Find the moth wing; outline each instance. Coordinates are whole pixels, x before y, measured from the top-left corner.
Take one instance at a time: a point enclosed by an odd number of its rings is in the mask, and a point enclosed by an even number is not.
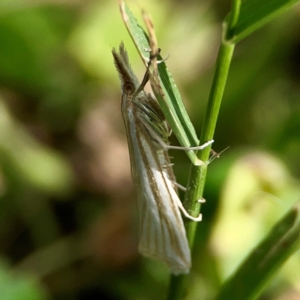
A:
[[[153,169],[152,170],[154,182],[158,185],[155,187],[147,182],[143,186],[143,193],[140,193],[139,201],[140,231],[139,251],[145,256],[165,262],[174,274],[188,273],[191,265],[191,256],[185,229],[179,209],[175,197],[179,198],[171,181],[166,173]]]

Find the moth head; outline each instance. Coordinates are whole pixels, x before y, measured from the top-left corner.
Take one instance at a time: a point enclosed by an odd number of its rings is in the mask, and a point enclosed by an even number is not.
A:
[[[123,86],[123,92],[128,95],[132,95],[135,91],[135,87],[133,83],[129,82],[125,82]]]

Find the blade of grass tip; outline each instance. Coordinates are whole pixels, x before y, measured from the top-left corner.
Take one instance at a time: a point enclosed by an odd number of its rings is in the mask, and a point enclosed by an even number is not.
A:
[[[138,51],[142,59],[145,66],[147,66],[147,61],[145,61],[145,58],[149,58],[149,52],[147,51],[149,48],[149,39],[146,32],[144,30],[137,21],[135,17],[127,5],[124,0],[118,0],[122,19]]]
[[[253,250],[231,278],[229,278],[222,288],[215,300],[222,300],[226,299],[237,300],[249,300],[256,299],[260,295],[271,279],[291,255],[300,248],[300,202],[298,202],[273,228],[261,243]]]
[[[150,44],[151,54],[152,57],[156,57],[158,54],[159,60],[158,65],[155,58],[151,61],[154,72],[153,77],[156,77],[156,84],[162,86],[162,89],[160,89],[160,96],[164,97],[165,92],[170,95],[171,101],[180,120],[183,120],[182,125],[186,127],[185,130],[190,137],[195,143],[200,143],[196,135],[195,130],[191,122],[183,104],[181,96],[172,76],[167,67],[162,57],[158,53],[158,45],[153,23],[149,14],[144,12],[143,13],[143,17],[146,27],[148,31]],[[168,102],[168,98],[163,101]],[[157,73],[157,67],[159,71]],[[158,78],[158,74],[160,75]]]
[[[164,74],[162,70],[167,71],[167,69],[163,59],[159,55],[159,62],[157,65],[157,57],[160,51],[157,44],[157,40],[155,32],[153,23],[149,14],[143,11],[143,19],[147,29],[149,35],[149,39],[151,50],[149,74],[151,86],[154,92],[157,97],[159,103],[163,106],[169,103],[165,97],[166,91],[164,91],[164,86],[161,79],[160,80],[158,74]],[[172,107],[169,106],[165,108],[168,113],[172,114],[172,120],[176,120],[179,119],[179,121],[184,119],[184,115],[182,115],[182,112],[186,113],[184,106],[181,108],[175,105],[179,103],[174,101],[171,103],[175,106]],[[191,143],[185,139],[186,132],[189,132],[186,126],[187,122],[182,122],[178,127],[181,131],[177,133],[174,129],[174,132],[178,139],[184,147],[190,147]],[[198,165],[202,165],[203,163],[197,159],[195,152],[191,150],[186,151],[188,156],[193,156],[191,157],[193,164]],[[173,95],[175,100],[176,97],[174,96],[173,89],[168,90],[168,95]],[[165,77],[165,82],[169,81],[170,77]],[[181,100],[180,93],[176,98],[180,97],[180,101]],[[167,86],[172,87],[171,83]],[[181,129],[182,125],[184,127],[182,131]],[[190,124],[193,129],[194,132],[194,127]],[[172,85],[175,85],[174,80]],[[173,107],[176,109],[173,112]],[[188,122],[190,122],[188,117]],[[160,71],[159,73],[158,68]],[[182,101],[178,102],[181,103]]]
[[[166,119],[170,125],[180,144],[184,147],[197,146],[199,143],[195,130],[185,109],[179,92],[170,72],[168,70],[165,63],[160,56],[157,58],[162,61],[158,65],[159,81],[153,81],[153,75],[152,78],[152,88]],[[149,52],[145,51],[145,50],[149,49],[149,38],[147,34],[138,23],[136,19],[126,4],[123,0],[119,0],[119,2],[122,18],[136,46],[138,51],[146,66],[148,62],[144,59],[149,57]],[[201,164],[194,151],[187,151],[187,155],[188,155],[193,164]]]
[[[149,56],[149,52],[144,50],[150,48],[149,43],[149,38],[147,34],[143,29],[138,23],[136,19],[126,4],[123,0],[119,0],[122,17],[125,24],[137,48],[137,49],[145,64],[147,67],[147,63],[144,58]],[[174,81],[163,60],[158,67],[160,71],[161,68],[163,73],[162,86],[168,91],[173,92],[173,96],[169,97],[182,109],[185,109],[183,104],[181,98],[178,100],[177,92],[180,95],[177,87],[172,87],[172,82],[174,86]],[[192,131],[191,135],[193,140],[198,143],[198,140],[193,127],[192,125]],[[189,118],[186,112],[184,113],[187,115],[182,118],[187,117],[189,121],[187,122],[191,124]],[[162,59],[159,55],[159,59],[162,60]],[[164,69],[159,67],[164,66]],[[166,83],[163,82],[166,81]]]

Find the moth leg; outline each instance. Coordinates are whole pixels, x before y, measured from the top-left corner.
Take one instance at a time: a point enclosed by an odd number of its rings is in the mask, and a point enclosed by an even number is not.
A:
[[[185,192],[186,192],[187,188],[186,190],[186,186],[185,188],[184,186],[180,184],[175,181],[172,180],[172,183],[179,189]]]
[[[180,201],[179,197],[175,197],[175,199],[177,203],[176,203],[181,210],[184,216],[191,220],[195,221],[197,222],[202,221],[202,214],[198,214],[200,215],[198,217],[194,217],[189,214],[185,209],[183,206],[182,202]]]
[[[187,189],[187,188],[180,184],[175,181],[172,180],[172,183],[179,189],[184,191],[185,193]],[[202,198],[201,198],[196,201],[199,203],[205,203],[206,201],[206,199]]]
[[[212,144],[214,141],[215,140],[211,140],[201,145],[193,147],[190,147],[174,146],[166,144],[163,140],[153,129],[144,118],[140,117],[140,119],[144,125],[148,130],[153,139],[159,143],[164,150],[167,150],[172,149],[188,151],[193,150],[201,150]]]
[[[173,149],[188,151],[191,150],[201,150],[212,144],[214,141],[215,140],[211,140],[201,145],[197,146],[190,147],[174,146],[165,144],[165,148],[166,150]]]
[[[174,165],[174,163],[168,163],[170,164],[166,164],[162,167],[166,169],[173,167]],[[175,182],[175,184],[176,184],[176,183]]]
[[[162,49],[158,48],[157,53],[153,56],[150,55],[150,58],[149,58],[142,56],[144,60],[147,64],[148,65],[144,76],[142,82],[136,91],[134,95],[136,95],[141,91],[143,90],[146,84],[149,80],[149,70],[151,63],[152,60],[158,56],[161,50]],[[158,64],[165,61],[169,56],[165,59],[160,60],[162,61],[157,61],[157,65]],[[145,51],[150,52],[151,52],[151,49],[144,49]]]
[[[161,50],[159,47],[157,54],[153,56],[148,57],[150,58],[143,56],[142,57],[144,60],[148,65],[149,66],[151,62],[151,60],[152,60],[160,54],[160,50]],[[169,53],[166,58],[162,58],[161,60],[157,60],[157,62],[155,63],[159,64],[168,60],[170,56]],[[143,49],[147,52],[151,52],[151,49]]]

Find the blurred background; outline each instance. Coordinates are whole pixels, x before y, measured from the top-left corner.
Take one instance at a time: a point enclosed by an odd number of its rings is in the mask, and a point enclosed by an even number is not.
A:
[[[121,89],[110,50],[123,41],[129,53],[132,66],[139,78],[143,76],[145,69],[122,22],[117,1],[75,0],[1,0],[0,6],[0,300],[15,299],[37,300],[52,299],[80,300],[103,299],[157,299],[167,291],[169,276],[167,268],[160,263],[142,258],[137,252],[137,219],[136,200],[131,179],[126,137],[120,110]],[[231,147],[210,165],[205,194],[207,201],[201,208],[205,220],[198,225],[188,299],[212,299],[222,283],[235,269],[251,249],[265,236],[272,226],[300,197],[300,6],[298,5],[237,45],[235,52],[221,109],[213,148],[218,152]],[[199,135],[201,129],[221,35],[222,21],[229,11],[229,1],[156,1],[127,2],[138,18],[141,6],[152,15],[163,56],[169,56],[167,63],[183,96],[187,109]],[[260,299],[300,299],[300,256],[298,251],[286,264]],[[175,165],[174,170],[179,183],[186,185],[189,169],[189,161],[184,153],[172,151]],[[171,143],[175,145],[178,141],[172,136]]]

